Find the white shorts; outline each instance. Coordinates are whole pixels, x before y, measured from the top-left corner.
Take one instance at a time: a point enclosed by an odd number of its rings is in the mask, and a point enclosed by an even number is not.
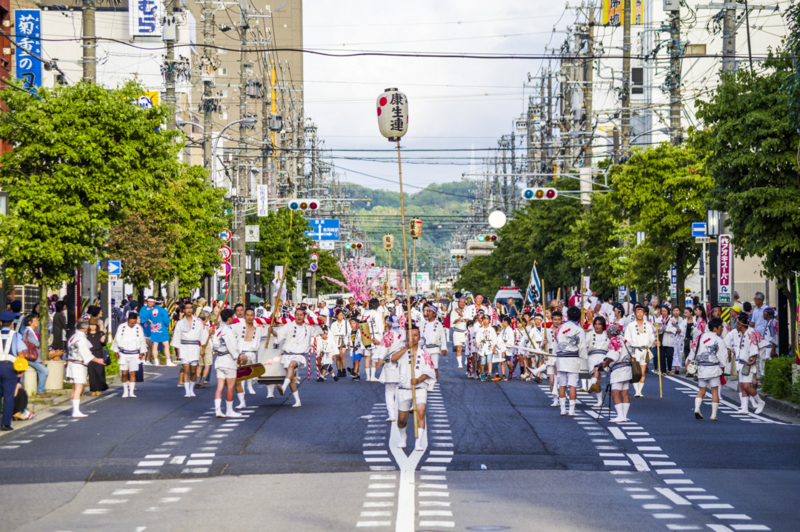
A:
[[[618,390],[620,391],[629,389],[629,383],[630,382],[627,381],[623,382],[617,382],[611,383],[611,389],[614,390]]]
[[[440,355],[439,353],[430,353],[434,368],[438,370],[439,365],[439,361]]]
[[[452,328],[453,346],[464,346],[466,343],[466,331],[459,331]]]
[[[412,405],[412,394],[410,389],[399,389],[398,406],[398,411],[410,412]],[[427,390],[423,388],[422,389],[418,388],[415,392],[416,404],[426,404],[427,398]]]
[[[306,358],[304,355],[296,354],[282,354],[280,361],[284,368],[284,369],[288,369],[291,363],[292,362],[296,362],[298,367],[306,367]]]
[[[549,375],[555,375],[555,365],[547,365],[546,368],[546,374]]]
[[[633,351],[633,359],[637,361],[641,365],[647,365],[647,357],[650,353],[648,349],[637,349]]]
[[[66,377],[68,377],[73,384],[87,384],[88,371],[87,367],[79,364],[67,363]]]
[[[140,364],[140,359],[139,355],[123,355],[119,357],[119,366],[121,371],[129,371],[133,372],[138,371]]]
[[[720,387],[721,383],[720,377],[716,376],[708,379],[702,378],[698,378],[698,386],[701,388],[716,388]]]
[[[588,371],[591,373],[597,365],[603,362],[605,358],[604,354],[599,355],[592,355],[588,357],[588,361],[587,365],[588,367]]]
[[[223,367],[216,367],[216,378],[219,380],[231,379],[235,379],[237,375],[237,371],[235,368]]]
[[[577,388],[578,383],[579,379],[579,373],[567,372],[562,371],[557,374],[558,387],[573,387]]]
[[[739,383],[743,384],[752,383],[757,370],[756,364],[753,364],[750,368],[750,375],[744,375],[741,371],[744,365],[738,365],[737,363],[737,368],[739,372],[738,379]]]

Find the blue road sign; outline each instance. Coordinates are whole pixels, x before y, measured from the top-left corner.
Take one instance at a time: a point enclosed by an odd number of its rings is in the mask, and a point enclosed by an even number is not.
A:
[[[703,237],[707,236],[707,226],[706,222],[696,222],[691,224],[692,237]]]
[[[14,31],[17,45],[16,56],[16,77],[23,80],[25,89],[35,89],[42,85],[42,62],[36,57],[41,57],[41,43],[40,39],[41,29],[41,10],[21,10],[17,9],[15,13],[15,26]]]
[[[121,275],[121,260],[108,260],[108,275]],[[97,266],[98,270],[101,270],[101,266],[102,262],[98,260]]]
[[[316,241],[339,241],[340,223],[339,219],[310,219],[308,220],[312,227],[312,230],[306,231],[305,235]]]
[[[309,267],[309,270],[313,272],[317,271],[318,267],[318,264],[316,263],[311,263]]]

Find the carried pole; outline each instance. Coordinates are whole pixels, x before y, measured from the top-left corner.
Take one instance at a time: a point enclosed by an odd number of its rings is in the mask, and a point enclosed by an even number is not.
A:
[[[656,344],[657,350],[657,358],[659,386],[659,392],[660,398],[663,398],[662,377],[661,363],[660,356],[660,342],[658,342],[658,324],[654,321],[655,332],[657,345]]]
[[[412,328],[411,311],[411,300],[409,278],[409,270],[407,248],[406,226],[405,217],[402,178],[400,141],[399,137],[396,141],[398,157],[398,163],[399,185],[401,209],[401,221],[403,229],[403,245],[405,268],[405,278],[407,290],[407,312],[406,316],[408,329],[407,344],[408,342],[409,357],[415,356],[410,347],[410,340]],[[418,424],[416,406],[415,389],[415,385],[411,384],[412,400],[412,408],[414,420],[414,428],[415,438],[418,438]],[[411,375],[412,383],[415,379],[415,360],[410,360]]]

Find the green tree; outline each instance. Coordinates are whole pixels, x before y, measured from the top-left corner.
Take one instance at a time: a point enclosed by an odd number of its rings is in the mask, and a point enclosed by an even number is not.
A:
[[[566,254],[565,243],[582,213],[580,202],[575,199],[560,196],[554,200],[544,200],[530,201],[526,207],[517,211],[505,226],[497,231],[498,239],[495,250],[491,256],[491,275],[505,279],[504,283],[512,280],[520,286],[527,286],[534,260],[537,261],[537,272],[544,281],[546,290],[556,290],[560,287],[575,286],[580,282],[580,269],[571,257]],[[563,191],[578,191],[579,183],[576,179],[560,178],[549,185]]]
[[[800,268],[800,180],[797,159],[799,135],[792,119],[792,106],[799,106],[784,85],[793,78],[792,58],[786,53],[779,51],[771,55],[752,75],[747,68],[731,74],[723,74],[722,81],[708,101],[697,101],[698,117],[706,128],[694,133],[690,139],[695,146],[708,152],[704,167],[713,180],[711,207],[728,213],[727,228],[733,235],[734,250],[738,256],[761,256],[765,275],[788,291],[787,282]]]
[[[634,150],[630,159],[623,165],[612,166],[610,173],[612,186],[623,209],[623,215],[630,219],[631,231],[646,231],[645,244],[634,249],[627,267],[633,270],[637,279],[636,286],[641,290],[662,295],[668,286],[666,278],[671,263],[676,266],[678,295],[683,293],[687,275],[691,272],[699,256],[699,248],[691,234],[691,223],[705,220],[706,211],[705,198],[712,186],[712,180],[703,170],[703,154],[695,148],[665,143],[642,150]]]
[[[162,129],[170,111],[164,106],[143,109],[134,104],[143,91],[138,84],[133,83],[111,90],[88,83],[39,89],[36,94],[24,91],[11,80],[0,94],[0,100],[7,108],[0,121],[0,137],[15,148],[0,157],[0,186],[9,193],[9,215],[0,221],[0,240],[3,260],[16,280],[40,284],[42,290],[70,280],[83,261],[93,261],[102,254],[112,226],[122,220],[128,211],[152,199],[161,184],[177,176],[177,157],[182,144],[174,142],[181,133]],[[47,321],[42,319],[43,344],[47,341]]]
[[[317,294],[327,294],[339,292],[343,289],[338,285],[322,278],[325,276],[344,282],[344,278],[338,265],[338,259],[332,255],[329,251],[320,250],[318,253],[319,257],[317,275]]]
[[[505,282],[503,278],[497,272],[491,256],[479,256],[473,258],[462,267],[459,273],[459,278],[455,284],[458,289],[465,289],[474,294],[481,293],[491,298]]]
[[[303,233],[312,228],[302,214],[284,208],[277,211],[270,212],[269,216],[254,218],[251,222],[260,224],[260,241],[255,244],[255,251],[261,256],[262,282],[265,286],[270,287],[273,277],[272,273],[275,266],[287,265],[288,274],[285,283],[287,290],[292,290],[296,283],[297,271],[306,271],[310,263],[310,247],[313,243],[312,239]]]

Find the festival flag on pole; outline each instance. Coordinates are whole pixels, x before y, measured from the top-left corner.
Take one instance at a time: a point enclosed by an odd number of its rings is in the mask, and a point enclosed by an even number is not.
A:
[[[526,304],[528,301],[532,302],[536,299],[541,300],[542,294],[542,290],[541,281],[538,275],[536,268],[536,261],[533,266],[526,296]]]

